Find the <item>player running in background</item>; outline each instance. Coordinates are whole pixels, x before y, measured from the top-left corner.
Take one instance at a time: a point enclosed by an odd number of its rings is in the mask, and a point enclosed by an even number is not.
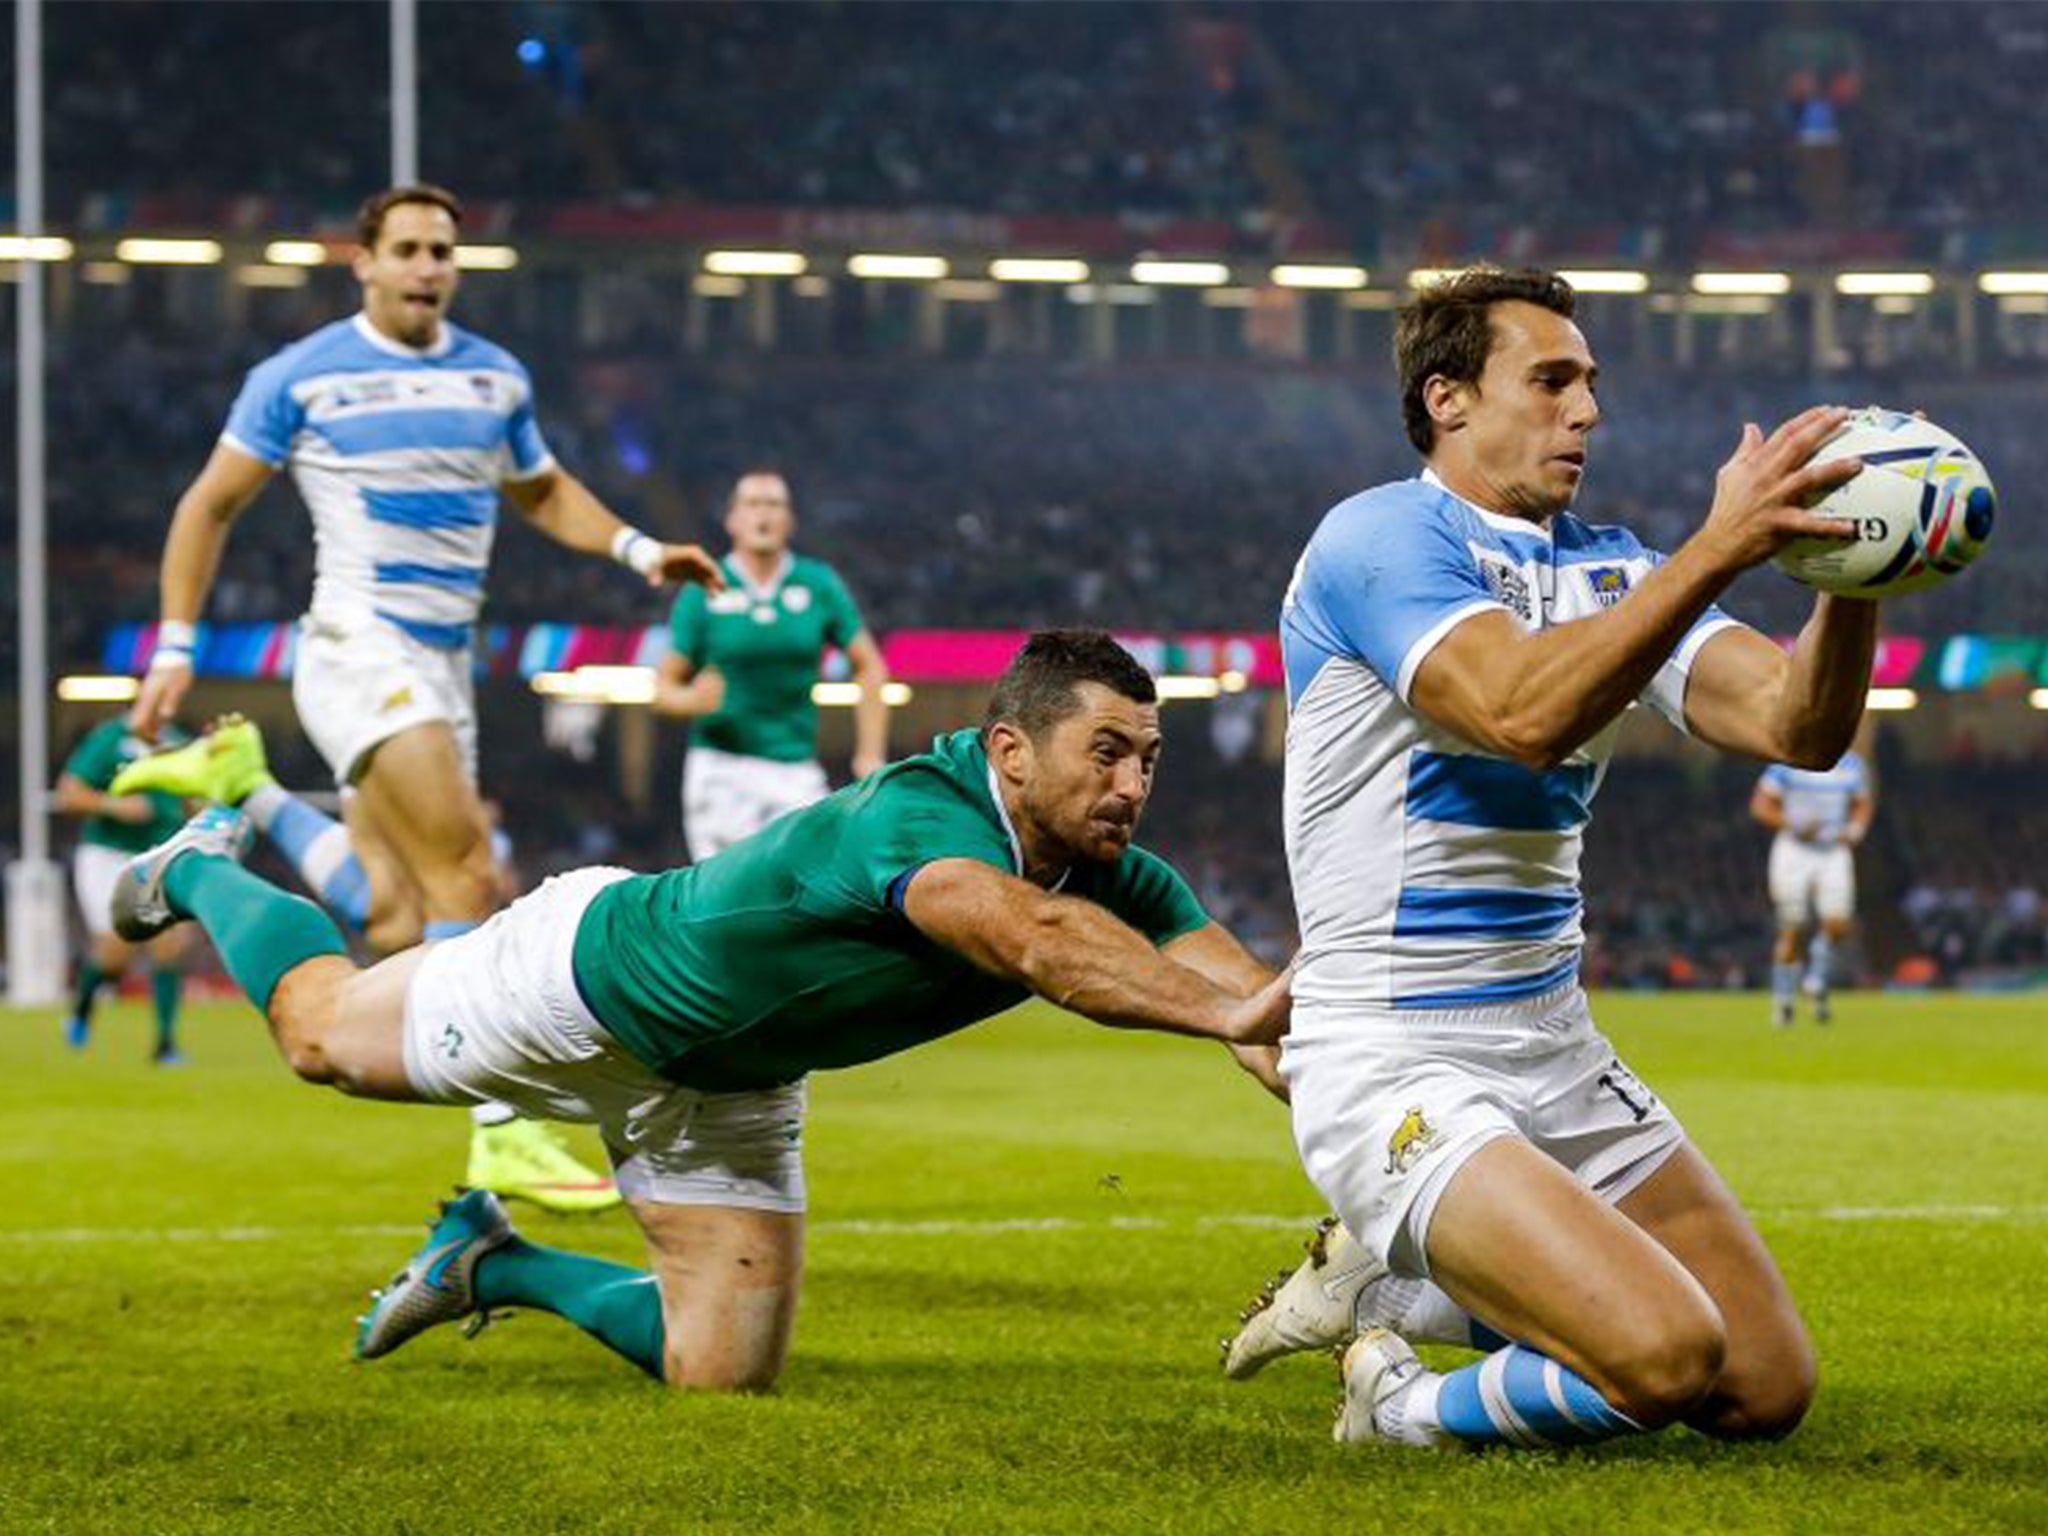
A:
[[[613,558],[649,580],[720,580],[709,557],[694,545],[664,545],[622,523],[552,457],[538,427],[528,371],[507,351],[446,321],[457,287],[458,199],[436,186],[403,186],[372,196],[361,210],[354,267],[364,307],[291,345],[251,371],[209,461],[178,504],[163,554],[158,642],[130,720],[147,737],[173,715],[191,682],[195,631],[232,525],[280,467],[289,465],[313,520],[317,552],[314,594],[299,631],[292,690],[300,722],[343,788],[345,827],[281,788],[268,773],[251,726],[133,768],[128,782],[208,795],[244,807],[329,905],[382,952],[471,930],[494,910],[496,875],[476,786],[476,732],[470,647],[503,496],[541,533],[570,549]],[[544,1130],[480,1106],[468,1178],[551,1202],[612,1203],[606,1181],[575,1164]]]
[[[845,651],[861,693],[856,708],[852,775],[862,778],[886,761],[888,707],[883,695],[888,669],[844,582],[828,564],[791,551],[794,518],[787,480],[777,470],[757,469],[741,474],[730,494],[725,524],[732,548],[721,564],[728,585],[715,594],[692,585],[678,594],[670,616],[671,650],[660,666],[654,705],[661,713],[694,721],[682,782],[685,833],[692,860],[703,860],[784,814],[828,794],[827,778],[816,758],[817,707],[811,695],[827,645]]]
[[[800,1282],[805,1201],[801,1143],[807,1073],[876,1059],[952,1033],[1038,993],[1104,1024],[1221,1039],[1250,1070],[1285,1027],[1288,989],[1214,922],[1168,864],[1132,844],[1162,745],[1153,679],[1101,632],[1036,634],[997,681],[982,729],[958,731],[703,862],[653,877],[596,867],[553,878],[472,933],[359,970],[321,910],[252,876],[236,861],[250,834],[240,813],[212,806],[169,842],[132,862],[117,889],[116,920],[138,938],[195,918],[215,940],[232,975],[268,1017],[279,1050],[301,1078],[365,1097],[434,1103],[515,1102],[524,1112],[597,1122],[646,1240],[651,1273],[522,1241],[487,1191],[446,1205],[428,1240],[360,1322],[357,1355],[381,1356],[433,1325],[516,1305],[557,1313],[651,1375],[676,1386],[753,1389],[773,1383],[787,1351]]]
[[[1304,1167],[1344,1223],[1231,1344],[1225,1368],[1240,1376],[1285,1349],[1348,1339],[1339,1439],[1417,1444],[1556,1444],[1600,1440],[1681,1421],[1715,1437],[1782,1436],[1803,1417],[1815,1386],[1814,1352],[1782,1276],[1735,1198],[1654,1093],[1624,1066],[1594,1024],[1576,976],[1582,942],[1580,840],[1625,710],[1638,698],[1697,739],[1753,757],[1823,768],[1847,749],[1863,709],[1876,637],[1876,605],[1822,594],[1790,655],[1713,607],[1728,584],[1796,536],[1847,536],[1808,507],[1861,465],[1808,462],[1848,413],[1816,407],[1766,435],[1746,426],[1701,527],[1666,560],[1623,529],[1591,526],[1570,514],[1599,414],[1594,357],[1573,320],[1574,292],[1553,274],[1479,269],[1418,293],[1396,323],[1404,425],[1426,466],[1420,477],[1360,493],[1329,512],[1298,565],[1281,613],[1290,707],[1283,820],[1303,939],[1293,1026],[1281,1057]],[[1421,1367],[1406,1338],[1479,1346],[1487,1358],[1444,1375]]]
[[[151,745],[133,733],[124,718],[115,717],[97,724],[79,743],[62,768],[53,800],[58,811],[84,818],[73,857],[73,888],[88,935],[88,949],[80,959],[73,1005],[64,1023],[66,1043],[81,1051],[89,1043],[97,993],[107,981],[119,982],[137,951],[111,929],[109,906],[117,876],[129,860],[173,834],[186,818],[186,806],[179,797],[162,793],[114,794],[109,790],[121,768],[147,752]],[[188,934],[167,933],[149,943],[155,1031],[153,1061],[163,1067],[183,1064],[176,1033],[182,981],[190,949]],[[185,734],[168,724],[163,734],[182,740]]]
[[[1801,950],[1806,947],[1803,988],[1812,1000],[1815,1023],[1827,1024],[1831,1016],[1830,980],[1835,951],[1847,938],[1855,907],[1854,849],[1865,840],[1876,805],[1864,758],[1851,750],[1829,769],[1806,770],[1775,763],[1761,775],[1750,800],[1751,817],[1776,833],[1769,856],[1768,887],[1778,924],[1772,967],[1773,1022],[1782,1029],[1795,1023],[1797,993],[1802,987]],[[1810,945],[1804,945],[1809,925],[1815,925]]]

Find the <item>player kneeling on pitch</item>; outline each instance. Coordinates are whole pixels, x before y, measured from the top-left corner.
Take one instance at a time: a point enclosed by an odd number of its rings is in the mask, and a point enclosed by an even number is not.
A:
[[[1287,1024],[1288,989],[1210,918],[1173,868],[1130,842],[1151,788],[1161,742],[1154,683],[1132,657],[1099,631],[1035,634],[997,682],[982,729],[957,732],[700,864],[651,877],[600,867],[557,876],[471,933],[358,969],[325,914],[240,867],[250,833],[240,812],[214,806],[128,867],[113,898],[117,927],[137,941],[191,918],[204,927],[299,1076],[363,1097],[444,1104],[499,1100],[535,1116],[597,1123],[646,1240],[652,1273],[523,1242],[489,1192],[473,1191],[444,1208],[428,1239],[360,1322],[357,1356],[383,1355],[430,1326],[520,1305],[558,1313],[653,1376],[680,1387],[766,1388],[780,1372],[797,1306],[805,1201],[800,1149],[806,1073],[873,1060],[962,1029],[1037,994],[1104,1024],[1223,1040],[1257,1073]]]

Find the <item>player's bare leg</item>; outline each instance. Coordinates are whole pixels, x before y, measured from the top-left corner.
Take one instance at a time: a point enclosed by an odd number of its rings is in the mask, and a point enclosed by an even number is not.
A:
[[[424,936],[424,908],[420,889],[397,856],[359,793],[352,791],[343,797],[342,814],[353,850],[369,881],[369,902],[363,930],[365,942],[378,955],[393,955],[421,943]]]
[[[495,905],[495,879],[485,812],[464,767],[452,726],[436,719],[411,727],[378,744],[355,785],[363,813],[417,886],[428,937],[435,937],[436,925],[477,924],[489,915]]]
[[[802,1271],[804,1224],[802,1215],[732,1207],[688,1206],[635,1201],[631,1206],[645,1233],[651,1262],[659,1282],[664,1329],[664,1378],[670,1386],[698,1389],[757,1391],[772,1386],[784,1364],[794,1324]]]
[[[1773,1022],[1776,1028],[1789,1028],[1795,1023],[1796,1003],[1801,969],[1804,929],[1799,925],[1780,924],[1773,948],[1772,984]]]
[[[1715,1303],[1725,1323],[1726,1351],[1720,1374],[1709,1393],[1685,1415],[1685,1423],[1704,1433],[1725,1438],[1779,1438],[1794,1430],[1814,1397],[1817,1370],[1813,1346],[1788,1288],[1767,1248],[1730,1190],[1702,1155],[1689,1145],[1680,1148],[1661,1168],[1619,1203],[1620,1212],[1655,1237],[1702,1286]]]
[[[1812,1003],[1815,1023],[1825,1024],[1831,1021],[1831,983],[1835,955],[1848,938],[1850,922],[1844,917],[1824,916],[1809,948],[1802,987]]]

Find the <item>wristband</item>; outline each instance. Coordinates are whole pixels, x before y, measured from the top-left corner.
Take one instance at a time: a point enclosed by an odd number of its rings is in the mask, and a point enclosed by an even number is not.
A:
[[[171,667],[192,667],[196,647],[196,625],[186,621],[164,620],[159,623],[149,665],[149,670]]]
[[[610,553],[613,560],[636,571],[643,576],[652,576],[659,568],[662,557],[662,546],[655,540],[631,526],[622,526],[612,539]]]

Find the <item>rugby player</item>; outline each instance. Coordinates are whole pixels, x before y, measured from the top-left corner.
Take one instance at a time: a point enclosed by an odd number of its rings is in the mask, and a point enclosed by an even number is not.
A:
[[[1750,799],[1751,817],[1775,833],[1767,870],[1768,889],[1778,922],[1772,970],[1773,1023],[1787,1029],[1795,1023],[1797,994],[1802,988],[1801,950],[1806,949],[1802,987],[1811,999],[1815,1023],[1827,1024],[1831,1017],[1830,980],[1835,949],[1847,939],[1855,904],[1854,850],[1865,839],[1876,805],[1863,757],[1851,750],[1829,769],[1814,772],[1775,764],[1762,773]],[[1809,946],[1805,938],[1810,925],[1816,925]]]
[[[790,810],[812,803],[829,792],[826,776],[814,753],[818,711],[811,694],[828,644],[844,651],[861,694],[856,707],[852,774],[862,778],[886,761],[888,707],[883,695],[888,669],[845,584],[829,565],[790,550],[794,519],[787,480],[777,471],[756,468],[740,476],[730,492],[725,524],[732,546],[721,565],[727,586],[716,594],[688,585],[677,595],[670,617],[671,650],[659,667],[654,707],[665,715],[694,720],[682,790],[686,840],[692,860],[704,860]]]
[[[79,962],[73,1005],[64,1022],[65,1040],[75,1050],[89,1045],[97,993],[107,981],[119,982],[137,951],[113,931],[108,910],[115,882],[128,860],[172,835],[186,818],[184,801],[163,793],[115,794],[110,788],[121,768],[149,750],[150,744],[135,736],[124,719],[117,717],[100,722],[78,743],[60,772],[53,803],[58,811],[83,818],[72,860],[73,890],[88,934],[88,949]],[[161,1067],[183,1064],[176,1031],[189,934],[167,933],[149,944],[155,1032],[152,1060]],[[183,732],[168,724],[164,733],[183,739]]]
[[[1342,1221],[1228,1347],[1225,1369],[1241,1376],[1285,1349],[1347,1340],[1339,1440],[1423,1444],[1558,1444],[1598,1440],[1681,1422],[1720,1437],[1780,1436],[1798,1424],[1814,1392],[1815,1354],[1782,1276],[1741,1207],[1665,1105],[1621,1061],[1594,1025],[1579,984],[1581,836],[1624,711],[1638,699],[1699,740],[1736,753],[1818,769],[1837,761],[1856,732],[1872,667],[1876,605],[1822,594],[1790,654],[1714,607],[1729,582],[1795,537],[1847,535],[1808,506],[1861,465],[1808,463],[1848,413],[1817,406],[1767,434],[1745,426],[1703,523],[1667,560],[1621,528],[1591,526],[1570,513],[1600,414],[1595,358],[1573,320],[1574,292],[1553,273],[1478,269],[1417,293],[1398,318],[1395,347],[1405,428],[1425,467],[1419,477],[1359,493],[1328,513],[1296,569],[1281,616],[1290,705],[1283,822],[1304,943],[1281,1065],[1305,1169]],[[1423,1369],[1407,1339],[1477,1345],[1488,1357],[1448,1374]]]
[[[163,552],[158,640],[130,721],[148,737],[175,713],[191,682],[195,630],[232,525],[279,469],[289,464],[315,524],[316,572],[311,604],[300,625],[292,685],[297,716],[343,790],[345,829],[274,783],[245,734],[200,744],[212,766],[187,760],[130,770],[134,787],[174,787],[211,776],[243,789],[250,814],[330,904],[383,953],[470,930],[494,909],[495,868],[477,790],[471,647],[502,495],[537,529],[570,549],[611,557],[658,585],[667,580],[719,582],[713,561],[695,545],[665,545],[625,525],[551,456],[537,423],[530,376],[514,356],[445,320],[457,288],[458,199],[442,188],[413,184],[379,192],[362,206],[353,265],[363,309],[289,346],[250,372],[209,461],[178,503]],[[477,1113],[469,1178],[561,1206],[614,1204],[616,1195],[541,1132],[488,1105]]]
[[[1132,844],[1161,750],[1152,678],[1105,633],[1055,630],[1033,636],[997,682],[981,729],[954,732],[699,864],[651,877],[600,867],[555,877],[469,934],[358,969],[320,908],[268,885],[236,862],[250,835],[242,813],[215,806],[127,868],[114,899],[119,929],[138,939],[198,920],[300,1077],[364,1097],[432,1103],[510,1102],[526,1113],[596,1122],[646,1240],[649,1271],[540,1247],[515,1236],[494,1196],[477,1190],[444,1207],[428,1239],[359,1323],[357,1355],[379,1357],[435,1324],[518,1305],[558,1313],[648,1373],[675,1386],[760,1389],[776,1379],[790,1339],[801,1268],[805,1199],[800,1147],[807,1073],[884,1057],[990,1017],[1035,993],[1104,1024],[1221,1039],[1254,1072],[1286,1025],[1288,990],[1213,920],[1167,863]]]

